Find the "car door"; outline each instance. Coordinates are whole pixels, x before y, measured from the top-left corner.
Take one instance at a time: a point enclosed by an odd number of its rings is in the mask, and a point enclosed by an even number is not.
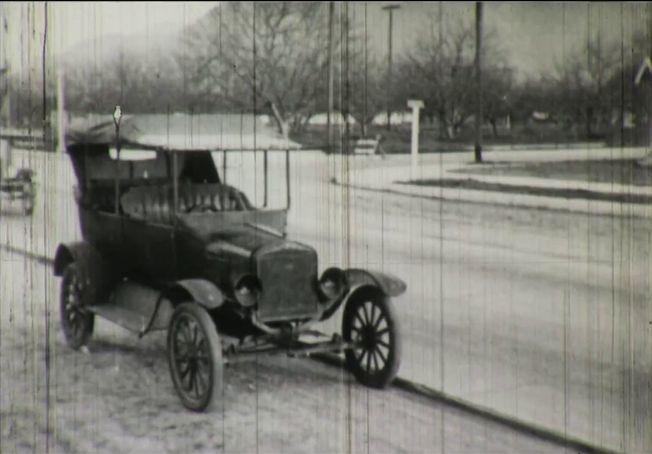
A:
[[[135,206],[138,210],[128,207],[123,219],[124,245],[127,250],[128,264],[133,273],[153,281],[168,280],[176,277],[176,260],[175,231],[170,221],[171,219],[168,203],[165,196],[165,191],[157,188],[137,188]]]
[[[124,243],[129,259],[129,267],[133,273],[153,281],[158,281],[172,279],[176,276],[176,253],[174,228],[170,225],[153,222],[146,219],[133,219],[125,218],[123,229],[125,239]]]

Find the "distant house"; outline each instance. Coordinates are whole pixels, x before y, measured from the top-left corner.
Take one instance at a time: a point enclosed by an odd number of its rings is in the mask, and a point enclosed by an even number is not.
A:
[[[549,121],[550,119],[550,113],[548,112],[533,111],[532,114],[532,119],[538,121]]]
[[[401,112],[391,112],[390,123],[392,125],[410,124],[412,120],[412,111],[403,111]],[[371,124],[383,126],[387,124],[387,112],[383,112],[376,115],[373,119]]]
[[[327,113],[323,112],[312,115],[308,121],[308,124],[314,126],[326,126],[328,122],[328,117]],[[339,112],[332,112],[330,121],[332,125],[345,125],[344,115]],[[352,126],[356,124],[356,120],[350,115],[348,117],[348,124]]]

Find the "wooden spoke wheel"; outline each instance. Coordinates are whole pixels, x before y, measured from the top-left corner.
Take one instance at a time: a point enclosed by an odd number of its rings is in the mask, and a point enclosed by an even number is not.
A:
[[[167,339],[168,356],[171,375],[174,385],[183,404],[187,408],[194,411],[214,410],[222,400],[223,372],[223,367],[221,345],[215,325],[213,321],[205,309],[196,303],[183,303],[176,308],[170,323]]]
[[[82,295],[81,280],[76,264],[72,263],[65,268],[61,285],[60,302],[60,312],[62,328],[67,342],[70,347],[74,349],[78,349],[87,343],[92,334],[94,326],[94,315],[85,309],[82,302]]]
[[[344,340],[353,344],[351,349],[345,352],[346,365],[360,383],[371,387],[382,388],[387,386],[395,378],[400,364],[401,350],[400,333],[397,319],[391,300],[378,292],[365,292],[354,296],[347,303],[343,316],[343,326],[342,331]]]

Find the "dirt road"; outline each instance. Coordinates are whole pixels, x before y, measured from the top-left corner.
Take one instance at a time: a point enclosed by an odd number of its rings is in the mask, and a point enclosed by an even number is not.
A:
[[[216,414],[196,414],[186,411],[178,401],[167,368],[164,333],[158,332],[141,339],[107,322],[97,320],[94,338],[87,352],[75,352],[65,346],[58,319],[57,282],[51,275],[49,268],[21,255],[1,250],[2,316],[0,326],[0,452],[243,452],[559,452],[559,448],[458,410],[396,390],[374,391],[359,386],[342,370],[306,359],[260,357],[257,361],[229,366],[225,371],[224,411]]]

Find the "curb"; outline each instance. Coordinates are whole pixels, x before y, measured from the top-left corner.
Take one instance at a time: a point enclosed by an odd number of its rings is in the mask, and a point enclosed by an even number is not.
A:
[[[563,433],[498,412],[491,409],[414,382],[397,376],[391,386],[411,394],[423,397],[446,406],[453,407],[469,414],[480,417],[529,435],[533,437],[584,453],[617,453],[615,451],[600,447]],[[326,353],[312,354],[309,358],[324,364],[345,369],[344,360],[336,355]]]
[[[354,184],[347,184],[332,179],[332,184],[339,186],[368,191],[393,194],[424,199],[510,207],[553,211],[557,212],[609,216],[625,216],[646,219],[652,217],[652,205],[625,203],[577,198],[558,198],[536,195],[507,193],[499,191],[486,191],[470,189],[438,188],[438,193],[426,193],[421,186],[415,186],[410,190],[398,189],[391,187],[372,187]],[[487,193],[502,195],[500,198],[487,200]],[[577,206],[581,204],[587,207]]]

